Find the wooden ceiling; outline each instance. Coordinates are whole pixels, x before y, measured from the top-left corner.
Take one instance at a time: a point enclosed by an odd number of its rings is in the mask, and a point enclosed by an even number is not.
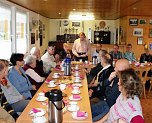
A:
[[[76,9],[75,13],[76,12],[85,12],[89,12],[94,14],[96,20],[107,19],[117,19],[124,16],[152,16],[152,0],[7,0],[9,1],[19,5],[33,11],[38,13],[48,18],[53,19],[65,19],[69,17],[70,12],[74,12],[73,9]]]

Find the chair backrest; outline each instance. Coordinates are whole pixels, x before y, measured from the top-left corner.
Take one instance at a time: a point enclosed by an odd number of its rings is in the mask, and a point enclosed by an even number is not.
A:
[[[143,84],[145,84],[148,77],[147,76],[150,69],[149,67],[144,67],[142,68],[141,66],[140,68],[136,70],[139,75],[140,78]]]

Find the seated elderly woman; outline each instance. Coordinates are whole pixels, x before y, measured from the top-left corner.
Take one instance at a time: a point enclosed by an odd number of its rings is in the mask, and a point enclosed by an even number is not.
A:
[[[35,94],[36,90],[36,89],[35,85],[32,85],[29,80],[26,74],[25,75],[25,71],[22,68],[22,67],[24,64],[24,59],[23,61],[24,56],[23,54],[17,53],[13,53],[11,56],[10,61],[12,64],[13,65],[12,68],[11,67],[8,74],[8,78],[12,85],[17,89],[19,93],[25,97],[25,99],[31,99],[34,94]]]
[[[9,62],[7,60],[1,59],[0,60],[1,61],[5,64],[6,71],[3,78],[0,81],[1,88],[4,93],[5,96],[9,104],[11,104],[11,105],[16,112],[22,112],[25,108],[29,102],[29,100],[25,100],[25,97],[20,94],[16,89],[9,81],[7,78],[8,70]]]
[[[48,74],[44,72],[43,61],[41,60],[40,49],[36,47],[32,47],[31,52],[30,50],[30,54],[36,57],[36,68],[35,66],[34,71],[38,73],[41,77],[47,77],[48,75]]]
[[[111,107],[109,113],[100,120],[95,123],[119,123],[119,121],[125,123],[144,123],[143,115],[142,114],[142,110],[139,98],[142,92],[143,88],[142,84],[138,76],[134,70],[133,69],[129,69],[121,72],[119,72],[119,81],[118,86],[119,84],[119,90],[121,93],[117,99],[115,104]]]
[[[15,123],[15,119],[16,121],[18,117],[18,115],[13,109],[9,103],[8,103],[4,94],[2,91],[1,86],[0,87],[0,114],[1,112],[0,117],[0,122],[2,118],[3,119],[7,119],[8,122]],[[1,83],[5,83],[3,82],[2,81],[2,80],[5,76],[7,72],[7,68],[6,68],[4,63],[0,60],[0,79]]]
[[[26,56],[25,60],[25,64],[23,68],[25,71],[25,72],[29,79],[32,84],[36,86],[36,89],[39,89],[45,79],[45,77],[41,77],[34,69],[36,66],[36,57],[32,55],[27,55],[29,56]]]

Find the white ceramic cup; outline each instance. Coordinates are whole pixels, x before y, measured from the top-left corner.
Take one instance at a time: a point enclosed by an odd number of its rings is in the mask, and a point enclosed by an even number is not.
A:
[[[79,71],[75,71],[75,75],[74,73],[75,76],[79,76]]]
[[[73,89],[74,92],[77,92],[81,89],[77,86],[74,86]]]
[[[85,64],[88,64],[88,62],[89,61],[85,60]]]
[[[41,92],[37,94],[39,95],[37,96],[41,96],[44,97],[45,95],[45,93]]]
[[[66,86],[66,84],[60,84],[59,86],[60,90],[65,90]]]
[[[79,67],[78,65],[75,65],[75,68],[76,70],[80,68]]]
[[[77,106],[77,102],[71,101],[70,103],[69,101],[70,107],[74,110],[76,110]]]

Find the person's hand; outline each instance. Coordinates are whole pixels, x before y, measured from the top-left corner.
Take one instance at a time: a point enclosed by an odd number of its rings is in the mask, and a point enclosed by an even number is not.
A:
[[[90,97],[91,97],[93,92],[92,88],[91,90],[90,88],[88,92],[89,96]]]
[[[86,57],[88,55],[84,54],[82,55],[80,56],[82,57]]]
[[[116,77],[116,72],[115,71],[111,73],[108,80],[111,81],[112,81],[112,79]]]
[[[35,85],[32,85],[32,90],[37,90]]]

